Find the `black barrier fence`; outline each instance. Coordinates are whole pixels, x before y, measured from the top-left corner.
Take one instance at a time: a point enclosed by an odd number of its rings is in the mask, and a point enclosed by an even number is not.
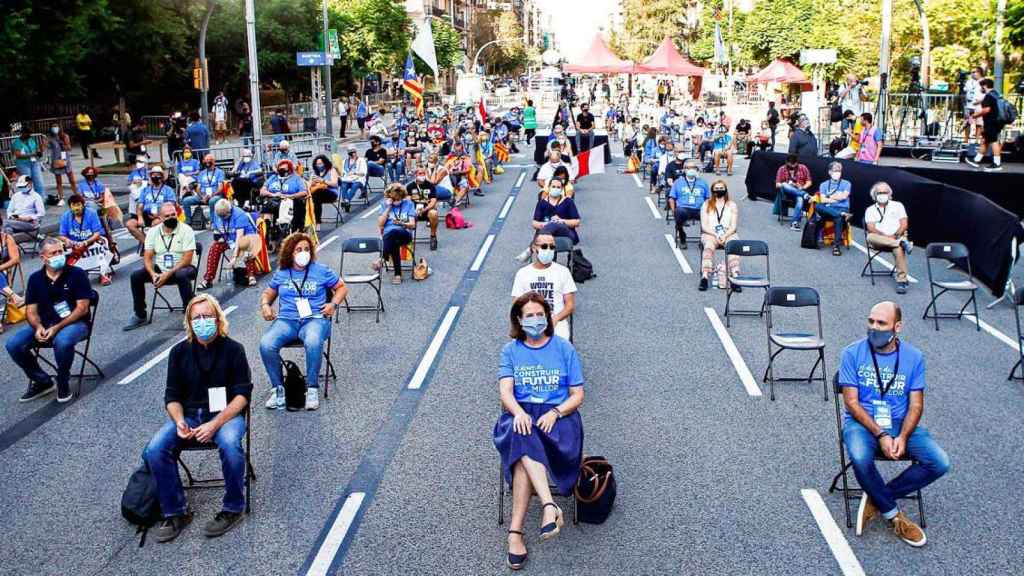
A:
[[[868,165],[847,161],[840,161],[843,165],[843,177],[852,183],[851,206],[854,225],[861,226],[865,210],[873,203],[868,190],[878,181],[886,181],[893,189],[894,199],[903,203],[908,214],[910,239],[921,246],[931,242],[961,242],[970,250],[973,275],[996,296],[1003,296],[1013,261],[1013,245],[1024,241],[1024,233],[1019,216],[985,196],[947,183],[926,178],[902,168]],[[775,179],[777,171],[785,162],[786,154],[769,152],[755,152],[745,178],[748,198],[774,200],[776,194]],[[828,177],[827,168],[832,158],[802,159],[810,171],[814,182],[813,191]]]

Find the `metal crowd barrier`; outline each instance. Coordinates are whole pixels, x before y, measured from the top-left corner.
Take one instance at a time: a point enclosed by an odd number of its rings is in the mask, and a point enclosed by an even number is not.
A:
[[[139,121],[141,122],[144,132],[146,138],[165,138],[169,125],[170,117],[165,115],[152,115],[148,116],[142,116]]]
[[[9,170],[15,166],[15,159],[12,147],[13,141],[19,137],[19,135],[8,136],[0,137],[0,164],[5,172]],[[45,153],[47,145],[47,138],[45,134],[39,133],[33,133],[32,137],[36,139],[39,151],[43,154],[40,159],[41,162],[48,161],[48,155]]]

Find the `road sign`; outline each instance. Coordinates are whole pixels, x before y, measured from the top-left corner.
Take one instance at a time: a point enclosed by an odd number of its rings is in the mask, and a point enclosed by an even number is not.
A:
[[[339,37],[337,29],[328,29],[328,51],[331,57],[336,60],[340,60],[341,58]]]
[[[314,67],[327,65],[327,60],[326,55],[322,52],[296,52],[296,62],[299,67]]]

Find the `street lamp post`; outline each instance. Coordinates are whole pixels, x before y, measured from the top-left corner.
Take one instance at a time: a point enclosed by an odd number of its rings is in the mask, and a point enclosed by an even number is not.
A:
[[[250,88],[250,112],[252,116],[253,135],[255,158],[262,164],[264,160],[262,141],[262,115],[260,101],[258,66],[256,43],[254,0],[245,0],[245,12]]]
[[[332,62],[329,53],[328,24],[327,0],[322,0],[323,38],[323,47],[325,64],[324,68],[325,110],[325,124],[326,132],[330,140],[329,148],[332,153],[336,150],[335,142],[333,134],[333,109],[331,69]]]
[[[206,10],[201,25],[199,40],[200,86],[201,92],[201,121],[208,126],[209,109],[208,106],[208,75],[206,53],[206,39],[209,21],[215,6],[213,0],[206,0]]]

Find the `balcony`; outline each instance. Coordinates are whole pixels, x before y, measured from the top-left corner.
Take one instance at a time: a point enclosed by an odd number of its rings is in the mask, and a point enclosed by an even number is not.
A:
[[[429,8],[429,14],[433,16],[444,18],[448,18],[448,12],[444,6],[432,5]]]

